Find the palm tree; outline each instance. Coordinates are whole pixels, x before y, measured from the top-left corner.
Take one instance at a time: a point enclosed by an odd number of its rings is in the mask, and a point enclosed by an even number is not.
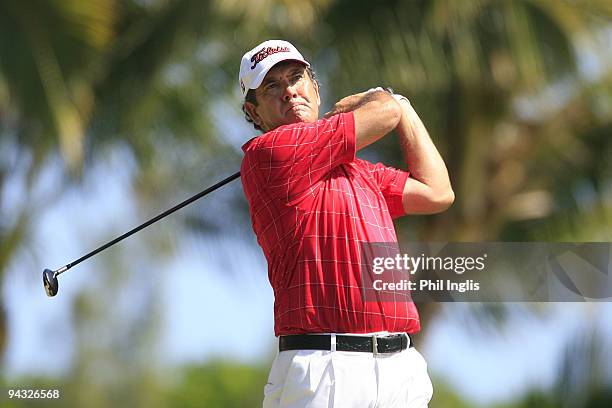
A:
[[[7,181],[15,181],[14,167],[16,162],[26,169],[24,202],[16,216],[5,221],[4,212],[0,226],[0,282],[15,255],[27,245],[29,232],[36,218],[45,209],[36,203],[53,201],[52,197],[32,200],[33,187],[47,158],[61,157],[66,170],[62,188],[75,183],[97,156],[117,146],[127,147],[140,170],[133,182],[143,208],[151,196],[173,196],[202,187],[202,179],[212,179],[232,163],[226,157],[237,154],[218,141],[207,103],[230,86],[219,81],[224,66],[234,66],[233,61],[223,59],[217,53],[233,53],[237,49],[230,44],[219,51],[216,43],[227,36],[227,28],[237,24],[238,18],[247,7],[237,3],[232,6],[189,0],[169,2],[118,2],[114,0],[51,2],[41,0],[27,3],[9,0],[0,5],[0,193]],[[94,361],[104,361],[108,364],[126,365],[127,361],[114,361],[103,355],[96,355],[94,343],[88,342],[100,322],[109,323],[109,309],[101,314],[99,307],[109,299],[87,292],[75,300],[77,348],[80,357],[74,367],[74,379],[86,380]],[[151,300],[133,323],[140,331],[133,334],[135,339],[146,342],[142,337],[155,327],[155,301]],[[200,219],[190,218],[190,223],[198,231],[214,229],[213,215]],[[7,336],[6,312],[0,307],[0,356],[3,352]],[[289,19],[304,31],[314,21],[306,22],[286,3],[284,9],[290,11]],[[284,2],[268,2],[251,17],[260,20],[268,19],[267,12]],[[140,343],[128,342],[127,349],[122,355],[137,358]],[[129,268],[113,259],[115,272],[120,274]],[[308,2],[302,2],[298,9],[307,13],[313,6]],[[150,291],[150,297],[156,296],[155,288],[140,288]],[[182,184],[173,181],[182,177]],[[54,194],[62,194],[58,187]]]
[[[84,132],[91,113],[95,68],[101,57],[108,51],[113,38],[113,27],[119,14],[114,0],[102,1],[86,5],[80,2],[50,2],[44,1],[24,2],[8,0],[0,3],[0,139],[2,153],[0,157],[0,193],[16,168],[26,171],[26,189],[29,190],[46,158],[59,147],[69,168],[75,171],[80,164],[83,151]],[[35,208],[26,201],[16,213],[4,219],[0,226],[0,281],[13,256],[20,247],[27,236]],[[0,356],[6,341],[6,318],[2,302],[0,302]]]
[[[598,153],[610,153],[603,135],[588,136],[609,124],[609,113],[597,119],[588,105],[593,95],[593,85],[587,85],[578,68],[577,40],[597,51],[595,40],[611,16],[612,12],[604,2],[587,2],[588,6],[564,2],[538,1],[471,1],[459,2],[439,0],[428,2],[336,2],[326,20],[332,25],[344,20],[345,24],[334,37],[338,60],[334,83],[338,93],[346,93],[356,82],[366,87],[376,84],[389,84],[410,95],[425,118],[447,158],[458,199],[449,216],[432,218],[424,238],[451,237],[456,240],[524,239],[530,237],[519,221],[544,220],[553,215],[552,202],[558,202],[557,188],[560,162],[542,163],[541,156],[555,151],[577,145],[596,154],[592,159],[604,159]],[[584,172],[572,172],[574,181],[585,178],[590,164],[582,161]],[[604,181],[604,174],[593,169],[592,178],[600,187]],[[530,106],[548,106],[548,108],[529,112]],[[610,88],[609,77],[597,82]],[[599,143],[599,150],[591,149],[588,143]],[[388,145],[385,154],[393,154]]]

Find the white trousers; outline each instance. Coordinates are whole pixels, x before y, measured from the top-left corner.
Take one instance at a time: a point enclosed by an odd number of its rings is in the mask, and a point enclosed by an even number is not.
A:
[[[427,370],[427,365],[421,354],[414,348],[409,348],[401,352],[380,354],[359,352],[307,350],[280,351],[274,360],[264,392],[263,408],[329,408],[333,407],[344,408],[375,408],[420,408],[427,407],[433,393],[433,388]]]

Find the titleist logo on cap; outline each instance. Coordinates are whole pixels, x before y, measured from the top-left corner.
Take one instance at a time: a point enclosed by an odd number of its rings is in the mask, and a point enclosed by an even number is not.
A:
[[[265,47],[261,50],[251,57],[251,62],[255,63],[249,68],[254,69],[257,64],[267,57],[273,54],[281,52],[290,52],[290,49],[287,47],[278,46],[276,47]]]

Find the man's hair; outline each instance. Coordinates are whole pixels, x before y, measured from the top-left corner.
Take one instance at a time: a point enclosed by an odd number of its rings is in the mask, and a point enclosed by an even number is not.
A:
[[[245,97],[245,101],[242,105],[242,110],[245,116],[246,121],[253,124],[254,128],[257,130],[264,130],[260,126],[255,123],[254,122],[248,113],[245,107],[245,102],[249,102],[257,106],[258,104],[255,93],[255,89],[249,89]],[[305,68],[311,80],[318,86],[319,84],[316,75],[315,71],[309,66]]]

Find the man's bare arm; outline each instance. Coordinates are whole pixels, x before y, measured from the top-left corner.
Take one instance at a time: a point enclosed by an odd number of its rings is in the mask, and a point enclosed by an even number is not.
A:
[[[326,118],[338,113],[354,111],[356,141],[356,146],[357,150],[361,149],[376,141],[397,127],[401,116],[402,110],[398,102],[388,92],[376,90],[348,96],[336,103],[331,111],[325,114]]]
[[[454,202],[454,195],[445,163],[432,141],[423,123],[407,99],[398,101],[403,111],[396,130],[399,136],[400,144],[410,175],[405,185],[403,195],[403,206],[406,214],[430,214],[444,211]]]

